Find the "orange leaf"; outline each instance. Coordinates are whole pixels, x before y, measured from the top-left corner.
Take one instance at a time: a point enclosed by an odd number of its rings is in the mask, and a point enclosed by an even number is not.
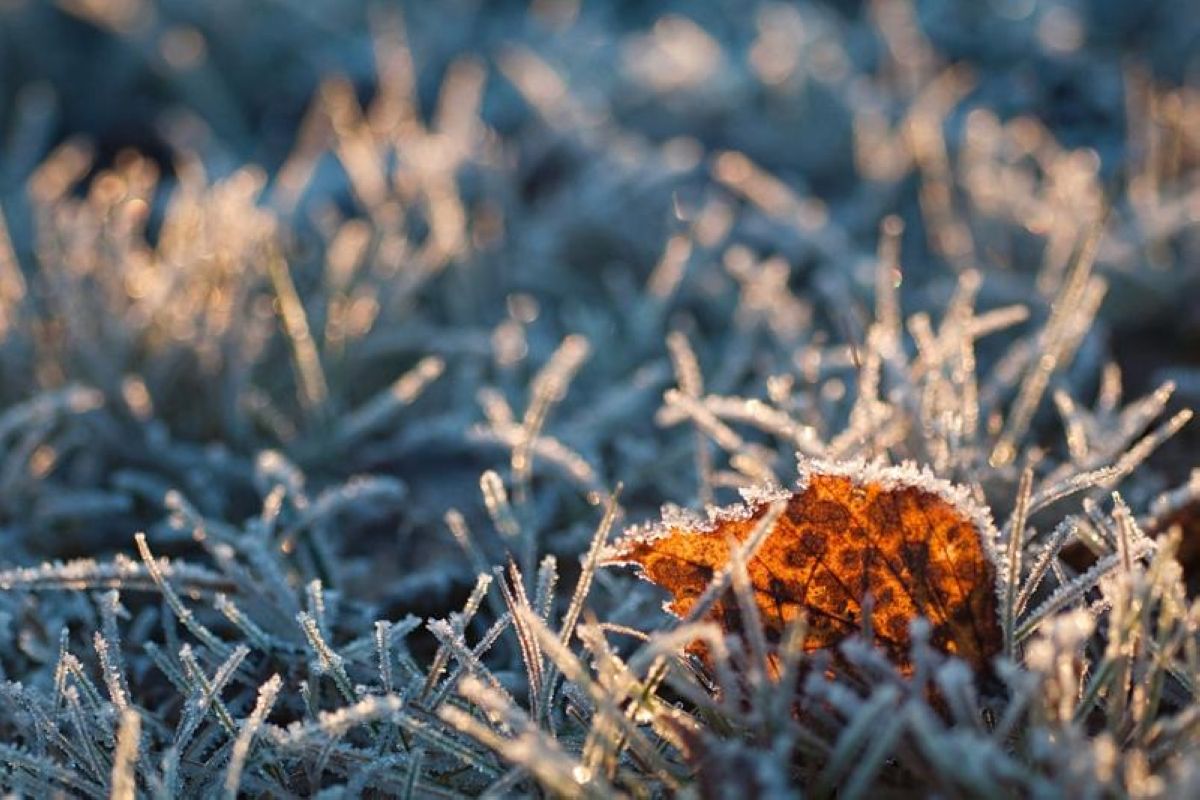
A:
[[[814,465],[795,491],[778,493],[787,505],[746,567],[768,642],[777,645],[791,620],[804,611],[809,621],[805,650],[833,648],[846,638],[861,631],[863,607],[869,594],[874,602],[872,625],[877,642],[904,673],[911,672],[909,622],[921,615],[932,625],[931,644],[982,669],[1002,649],[994,550],[996,532],[988,513],[976,506],[965,490],[909,466],[887,467],[855,463]],[[671,593],[665,608],[681,617],[688,615],[717,573],[729,566],[731,541],[744,542],[770,507],[769,498],[761,497],[745,505],[713,510],[708,521],[676,519],[628,532],[606,553],[605,564],[635,564],[643,577]],[[727,591],[703,617],[736,634],[741,624],[734,597]]]

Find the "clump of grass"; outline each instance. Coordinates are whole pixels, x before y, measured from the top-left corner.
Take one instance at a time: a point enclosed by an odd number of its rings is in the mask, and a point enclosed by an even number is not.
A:
[[[28,159],[38,107],[25,108],[13,170],[0,177],[0,491],[0,783],[7,791],[95,796],[666,796],[678,793],[864,797],[881,791],[967,795],[1188,796],[1197,780],[1198,605],[1187,592],[1179,529],[1200,492],[1179,455],[1161,452],[1191,419],[1174,395],[1196,396],[1185,367],[1127,401],[1111,344],[1192,286],[1200,94],[1126,70],[1130,139],[1116,155],[1067,146],[1032,115],[1005,117],[988,107],[989,75],[944,62],[905,3],[878,3],[853,22],[820,7],[762,6],[726,42],[694,20],[668,14],[648,32],[624,34],[602,13],[514,15],[506,42],[450,59],[432,95],[398,16],[374,16],[376,83],[365,106],[350,77],[326,79],[278,170],[237,165],[175,126],[171,168],[130,151],[104,163],[78,138]],[[783,636],[778,676],[758,667],[765,634],[666,616],[653,589],[598,566],[607,541],[626,524],[726,501],[748,486],[788,485],[798,457],[843,465],[915,462],[992,513],[1006,649],[989,680],[931,646],[926,622],[913,619],[912,674],[902,673],[862,635],[832,654],[806,651],[803,618]],[[132,52],[144,53],[166,29],[136,27],[102,2],[77,8]],[[162,70],[203,117],[226,107],[218,81],[169,63]],[[847,137],[807,136],[792,154],[770,131],[803,112],[823,112]],[[732,590],[750,608],[744,560],[735,559],[704,597]],[[750,125],[713,128],[712,104],[737,111]],[[1046,34],[1041,10],[1012,29],[1033,38]],[[699,639],[713,658],[706,667],[684,649]],[[317,11],[308,24],[342,25]]]

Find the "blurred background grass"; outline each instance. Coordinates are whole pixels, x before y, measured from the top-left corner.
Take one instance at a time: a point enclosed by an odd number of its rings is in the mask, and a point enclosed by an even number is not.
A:
[[[1200,333],[1197,222],[1199,18],[1189,1],[1025,0],[800,3],[466,2],[383,4],[313,1],[0,0],[0,203],[26,290],[8,306],[0,394],[8,406],[77,384],[100,389],[106,409],[85,433],[51,428],[43,478],[8,490],[6,527],[31,557],[87,554],[125,547],[130,530],[157,524],[162,507],[128,486],[185,486],[212,514],[237,520],[257,510],[250,465],[262,448],[283,448],[319,487],[363,471],[403,477],[413,494],[399,520],[401,563],[438,573],[449,541],[439,529],[447,505],[475,508],[479,470],[502,459],[504,443],[468,435],[503,400],[520,410],[529,380],[568,334],[584,333],[593,348],[554,430],[590,464],[592,489],[623,480],[633,513],[651,513],[663,500],[695,501],[680,438],[653,425],[653,408],[669,376],[663,341],[669,329],[687,330],[717,391],[760,394],[768,373],[799,358],[796,347],[861,337],[881,219],[893,214],[905,223],[903,297],[907,310],[940,309],[963,268],[983,271],[985,306],[1024,301],[1043,314],[1055,288],[1053,276],[1089,225],[1107,225],[1098,268],[1112,288],[1068,382],[1091,391],[1103,361],[1115,355],[1133,396],[1174,378],[1185,401],[1197,398]],[[408,410],[405,425],[387,414],[351,445],[333,446],[342,422],[432,353],[446,373]],[[1183,436],[1159,457],[1173,482],[1184,478],[1196,439]],[[578,522],[581,503],[561,496],[542,512],[562,527]],[[313,352],[296,352],[293,326],[307,315]],[[371,537],[345,535],[338,546],[366,553]]]

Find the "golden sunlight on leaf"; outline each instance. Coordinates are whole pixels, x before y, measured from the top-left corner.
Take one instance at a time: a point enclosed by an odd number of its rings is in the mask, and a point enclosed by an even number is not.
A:
[[[844,639],[863,630],[863,613],[873,599],[871,626],[877,643],[904,672],[909,672],[909,622],[925,616],[932,625],[931,644],[981,669],[1003,648],[991,544],[995,533],[987,514],[974,507],[963,490],[907,467],[848,469],[833,465],[814,470],[797,490],[786,494],[786,507],[747,566],[767,641],[777,645],[790,621],[803,612],[809,619],[806,650],[834,648]],[[606,564],[636,564],[642,576],[670,593],[667,610],[686,617],[718,573],[730,566],[730,545],[745,541],[771,505],[765,501],[713,511],[708,522],[691,525],[674,521],[628,533],[608,554]],[[704,616],[730,633],[741,632],[741,620],[733,596],[726,592]],[[703,657],[701,645],[691,649]]]

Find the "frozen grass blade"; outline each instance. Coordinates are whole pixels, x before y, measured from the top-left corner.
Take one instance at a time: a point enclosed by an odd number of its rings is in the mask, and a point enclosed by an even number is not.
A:
[[[612,791],[600,777],[587,774],[578,763],[562,752],[553,740],[541,735],[528,725],[518,727],[523,731],[515,740],[502,737],[459,708],[448,705],[439,710],[440,716],[451,726],[474,739],[512,763],[522,766],[538,778],[539,782],[550,791],[570,797],[601,798],[611,796]],[[491,698],[483,687],[466,680],[460,688],[465,697],[495,712],[501,712],[504,708]]]
[[[544,668],[543,655],[537,640],[534,636],[528,618],[536,615],[536,611],[530,605],[524,589],[524,580],[519,569],[515,563],[509,562],[509,579],[505,581],[502,568],[496,567],[496,575],[500,579],[499,584],[509,614],[513,621],[513,629],[520,651],[528,682],[532,716],[536,720],[541,719],[541,703],[544,686]]]
[[[559,639],[564,647],[569,647],[593,584],[600,559],[619,512],[618,500],[623,488],[619,485],[607,501],[605,513],[592,538],[587,552],[583,558],[579,578],[559,630]],[[541,699],[541,706],[548,713],[554,701],[558,674],[557,669],[553,663],[548,667],[544,685],[544,695]]]
[[[282,679],[276,673],[259,688],[257,700],[251,714],[243,721],[232,749],[223,787],[225,800],[234,800],[237,796],[242,776],[254,739],[259,733],[278,697],[282,684]]]
[[[481,572],[477,577],[475,585],[461,613],[457,618],[457,628],[453,633],[460,635],[477,611],[485,596],[490,596],[488,591],[493,581],[493,576]],[[448,644],[443,643],[435,654],[430,667],[420,696],[424,699],[428,697],[437,683],[441,678],[451,655]],[[507,619],[507,612],[501,612],[501,619]]]
[[[133,800],[136,795],[136,764],[139,756],[141,729],[141,717],[135,710],[127,709],[122,714],[117,736],[117,747],[113,760],[110,795],[111,800]]]
[[[172,611],[187,630],[197,637],[204,645],[218,655],[228,655],[231,649],[206,627],[195,619],[194,615],[183,603],[179,596],[166,580],[162,568],[149,549],[144,532],[134,535],[137,548],[147,571]]]
[[[509,502],[507,491],[501,478],[498,474],[492,471],[487,471],[481,476],[480,485],[487,510],[497,530],[508,540],[517,540],[521,535],[521,527]]]
[[[1004,593],[1001,625],[1004,635],[1006,656],[1011,658],[1013,654],[1013,632],[1015,624],[1022,571],[1022,555],[1024,551],[1025,529],[1031,502],[1033,475],[1033,467],[1026,467],[1022,472],[1018,486],[1015,509],[1004,531],[1008,538],[1005,566]]]
[[[1103,284],[1091,281],[1091,271],[1094,263],[1102,229],[1097,225],[1082,239],[1074,256],[1074,262],[1041,337],[1041,343],[1046,347],[1023,379],[1016,399],[1005,423],[1005,428],[992,451],[991,462],[996,465],[1012,463],[1017,451],[1017,442],[1025,434],[1054,371],[1065,367],[1065,362],[1072,354],[1080,336],[1087,326],[1103,292]]]
[[[1025,611],[1029,601],[1040,586],[1052,563],[1056,561],[1064,546],[1077,534],[1078,524],[1074,517],[1068,517],[1051,532],[1050,538],[1033,564],[1019,592],[1014,609],[1014,619],[1021,616]]]
[[[344,659],[328,645],[315,620],[309,613],[300,612],[296,618],[312,652],[316,657],[320,672],[330,676],[342,697],[349,703],[357,702],[359,697],[344,667]]]
[[[468,649],[461,635],[443,621],[434,621],[429,624],[429,629],[438,639],[443,648],[458,661],[458,666],[448,674],[442,682],[442,686],[426,700],[426,705],[431,708],[439,708],[457,685],[464,672],[468,672],[474,676],[485,681],[506,698],[510,695],[497,678],[480,660],[494,645],[501,635],[511,625],[511,617],[506,614],[496,621],[485,633],[473,648]]]
[[[675,373],[677,383],[681,392],[695,400],[701,399],[704,393],[703,377],[698,360],[685,334],[676,331],[667,335],[667,347]],[[701,430],[697,428],[694,436],[696,470],[699,483],[699,499],[704,506],[713,503],[713,471],[712,454]]]
[[[328,385],[310,329],[307,316],[283,255],[273,248],[266,257],[268,273],[277,298],[279,312],[285,334],[290,345],[292,357],[298,380],[298,395],[302,406],[313,419],[320,420],[328,413]]]
[[[354,412],[342,418],[338,425],[335,437],[340,447],[347,447],[386,424],[400,409],[412,404],[428,385],[441,376],[445,368],[444,360],[433,355],[423,359],[409,371],[397,379],[385,390],[368,401]]]
[[[60,766],[55,762],[26,752],[15,746],[5,743],[0,743],[0,757],[10,769],[24,771],[29,776],[19,780],[19,784],[31,788],[36,787],[51,791],[58,788],[56,784],[70,788],[84,796],[98,800],[107,796],[103,788],[78,776],[74,770]]]
[[[1058,612],[1083,599],[1086,592],[1093,588],[1106,576],[1121,568],[1126,561],[1118,554],[1114,553],[1100,559],[1083,574],[1068,582],[1063,582],[1057,590],[1039,606],[1018,623],[1014,633],[1014,645],[1020,643],[1037,631],[1038,627]],[[1147,542],[1131,548],[1130,559],[1142,557],[1153,549],[1153,545]]]
[[[853,768],[856,762],[861,765],[870,765],[872,760],[863,757],[862,748],[871,746],[879,739],[881,725],[885,730],[897,716],[896,707],[899,694],[895,687],[884,686],[873,694],[841,731],[835,748],[820,773],[814,791],[817,797],[831,796],[837,786],[842,785],[848,772]],[[883,740],[887,743],[888,737],[884,736]]]
[[[586,338],[578,335],[567,336],[547,363],[532,380],[530,391],[530,402],[522,421],[522,437],[512,454],[512,468],[516,502],[522,506],[528,499],[532,464],[533,444],[539,435],[553,406],[562,400],[573,378],[589,355],[590,347]]]

